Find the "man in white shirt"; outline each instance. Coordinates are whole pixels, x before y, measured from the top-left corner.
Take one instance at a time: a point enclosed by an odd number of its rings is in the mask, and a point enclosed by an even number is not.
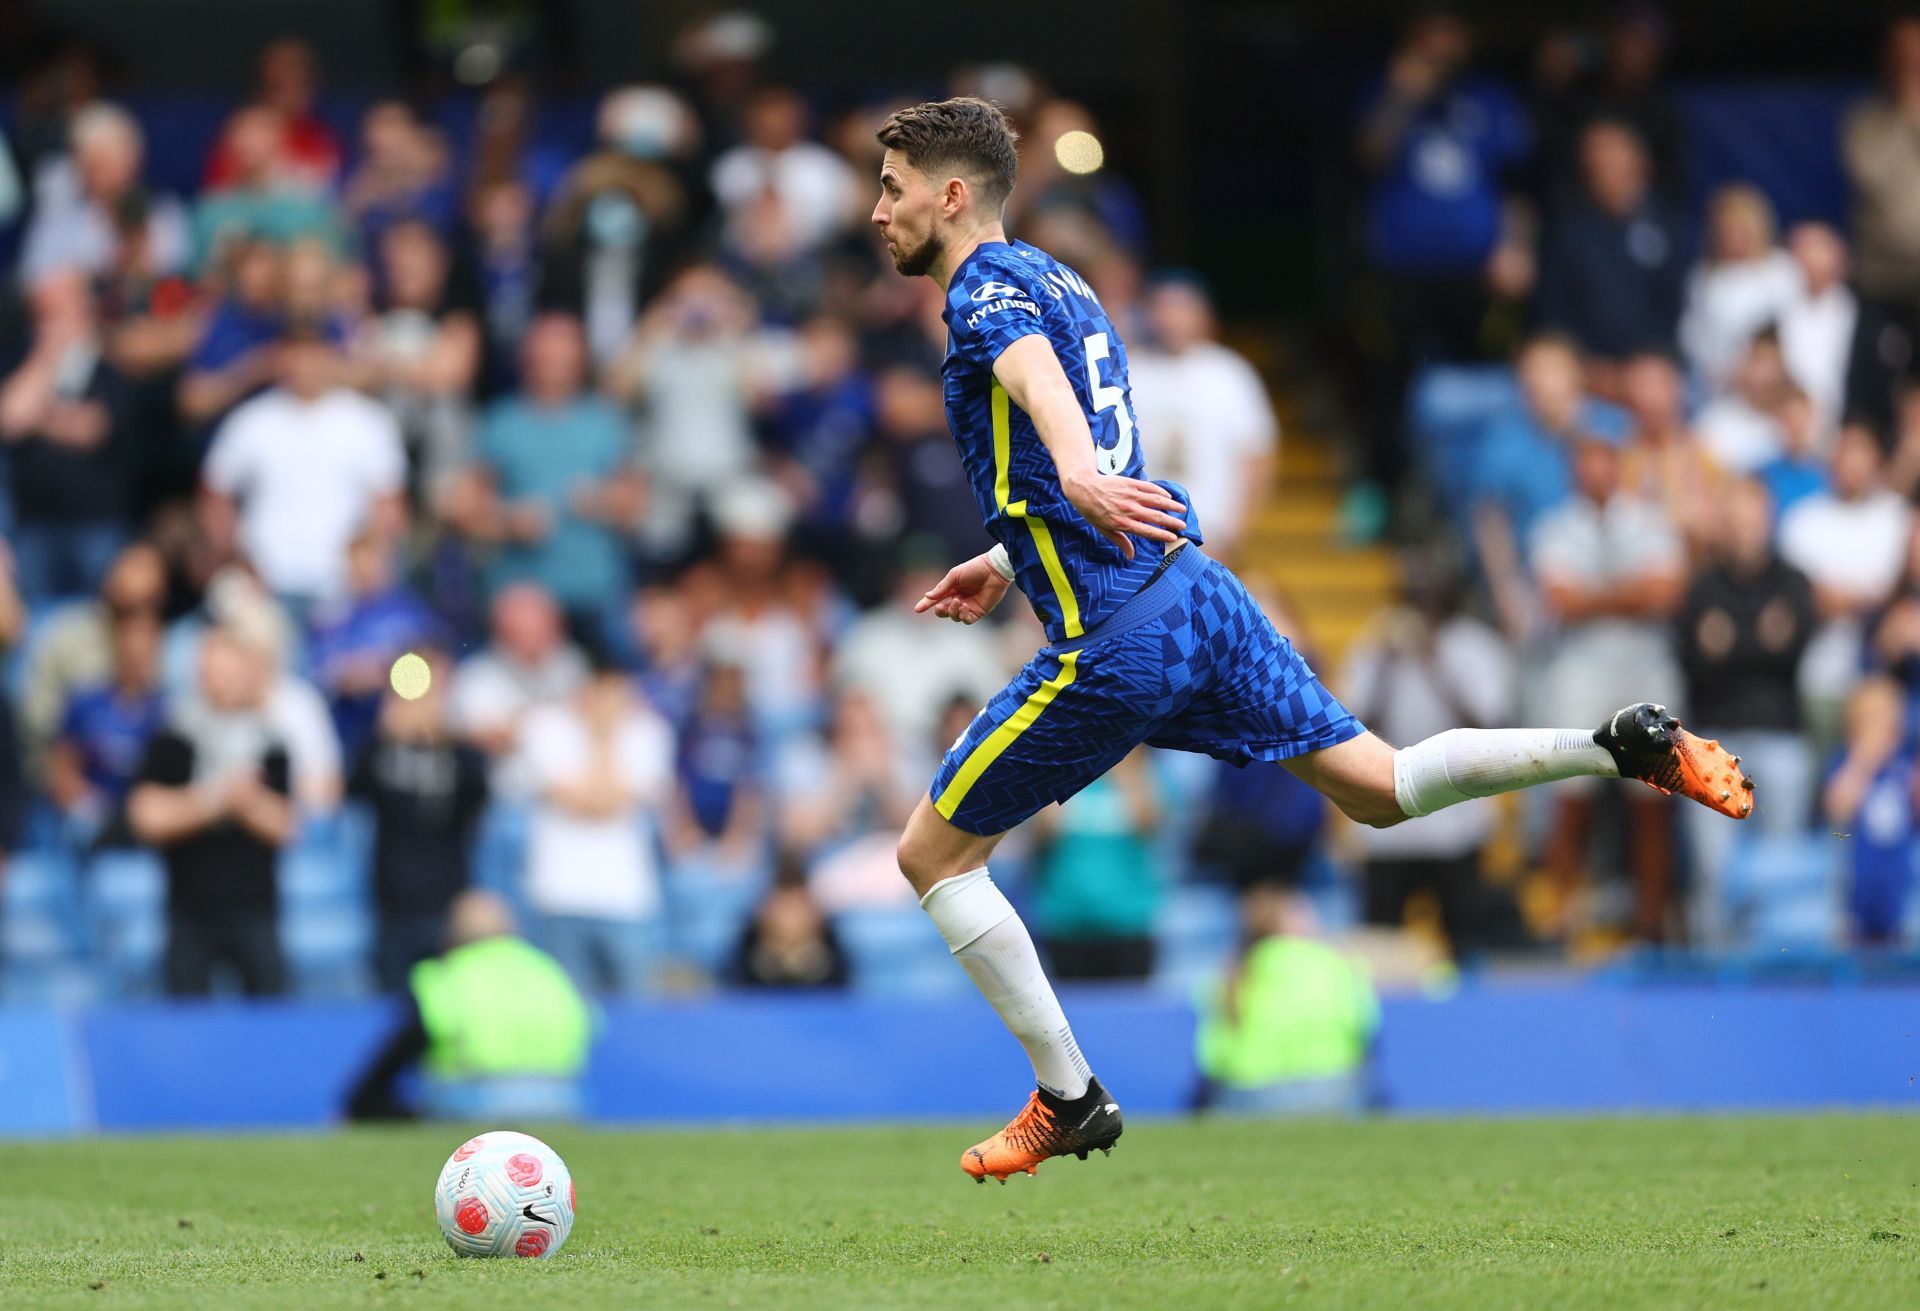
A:
[[[616,666],[604,665],[570,701],[534,709],[524,724],[520,749],[536,794],[527,850],[526,895],[529,906],[542,917],[545,945],[585,990],[630,994],[644,989],[655,958],[661,896],[652,822],[670,792],[673,776],[673,737],[666,723],[635,696],[631,679]]]
[[[1684,680],[1670,642],[1670,619],[1682,600],[1686,576],[1686,556],[1678,532],[1659,507],[1622,492],[1621,448],[1613,439],[1589,434],[1578,440],[1573,453],[1575,495],[1536,523],[1530,557],[1545,607],[1559,631],[1544,677],[1545,715],[1579,712],[1605,721],[1609,699],[1623,686],[1635,687],[1678,712]],[[1668,813],[1651,790],[1629,789],[1621,792],[1628,818],[1627,855],[1636,891],[1632,930],[1643,941],[1664,940],[1673,901],[1674,846]],[[1561,787],[1547,862],[1568,899],[1585,865],[1593,814],[1593,789],[1582,780]]]
[[[533,582],[504,587],[492,600],[489,645],[458,666],[449,689],[449,716],[458,734],[493,762],[491,790],[496,799],[509,802],[527,799],[532,789],[518,748],[523,721],[534,708],[571,699],[589,676],[587,660],[566,638],[560,610],[553,597]]]
[[[1254,368],[1242,357],[1217,341],[1213,309],[1203,288],[1188,278],[1167,278],[1150,293],[1148,309],[1155,347],[1134,352],[1129,362],[1132,407],[1151,448],[1156,473],[1187,486],[1211,554],[1231,559],[1248,510],[1267,487],[1278,448],[1278,428],[1264,387]]]
[[[746,141],[722,154],[713,166],[710,183],[726,215],[725,244],[737,250],[757,250],[776,232],[799,254],[813,251],[847,228],[858,215],[858,181],[849,165],[831,149],[805,138],[806,112],[804,103],[794,91],[778,87],[761,90],[746,108]]]
[[[296,328],[278,346],[279,385],[237,407],[217,429],[204,466],[203,511],[209,536],[220,548],[237,546],[273,592],[299,610],[340,593],[345,586],[347,546],[357,531],[369,524],[386,533],[396,533],[404,520],[405,454],[397,423],[385,406],[341,384],[339,353],[318,329]]]
[[[1777,325],[1788,375],[1809,395],[1820,418],[1823,433],[1834,433],[1843,417],[1848,369],[1859,315],[1858,301],[1848,284],[1849,256],[1844,238],[1828,224],[1808,222],[1794,227],[1789,234],[1788,247],[1801,275],[1801,289],[1783,308]]]
[[[1779,527],[1780,555],[1809,578],[1821,624],[1800,665],[1800,688],[1816,738],[1837,733],[1842,704],[1859,675],[1864,620],[1890,600],[1904,569],[1914,516],[1906,501],[1884,484],[1884,456],[1874,432],[1861,424],[1850,424],[1841,430],[1832,461],[1829,490],[1806,496],[1785,513]]]

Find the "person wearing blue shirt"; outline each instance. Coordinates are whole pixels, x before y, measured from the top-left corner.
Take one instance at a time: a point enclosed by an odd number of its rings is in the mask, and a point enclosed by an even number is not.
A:
[[[1386,282],[1391,347],[1375,383],[1375,402],[1368,429],[1367,477],[1377,491],[1392,487],[1404,466],[1401,435],[1406,391],[1421,364],[1476,358],[1492,298],[1488,275],[1505,226],[1505,176],[1523,162],[1531,147],[1531,129],[1520,100],[1502,82],[1471,72],[1472,32],[1456,15],[1440,12],[1415,20],[1361,114],[1357,144],[1361,165],[1372,178],[1365,204],[1365,246],[1368,262]]]
[[[588,357],[581,325],[575,316],[554,312],[540,315],[528,329],[523,345],[524,389],[493,404],[480,427],[475,464],[458,479],[448,499],[448,518],[470,538],[496,546],[490,578],[494,589],[521,581],[536,581],[560,601],[571,621],[588,633],[599,635],[606,623],[605,607],[624,601],[630,581],[629,537],[640,511],[644,489],[632,464],[627,426],[617,408],[585,390]]]
[[[381,533],[364,528],[348,546],[348,594],[340,600],[322,603],[310,616],[311,631],[307,652],[318,684],[327,696],[344,758],[352,761],[371,739],[393,663],[402,654],[446,642],[443,623],[421,597],[394,579],[386,541]]]
[[[69,837],[82,847],[99,844],[124,845],[130,840],[124,825],[124,805],[150,742],[165,724],[165,706],[158,676],[162,623],[158,607],[138,604],[111,606],[109,615],[112,670],[107,682],[77,689],[68,699],[48,759],[47,793],[67,822]]]
[[[1576,347],[1563,337],[1543,333],[1524,346],[1516,366],[1524,405],[1494,418],[1483,433],[1475,463],[1474,497],[1479,506],[1499,511],[1512,535],[1514,550],[1523,557],[1538,518],[1572,496],[1571,438],[1590,432],[1616,442],[1626,439],[1630,425],[1623,410],[1585,396],[1583,367]],[[1482,556],[1488,554],[1484,527],[1479,533]]]

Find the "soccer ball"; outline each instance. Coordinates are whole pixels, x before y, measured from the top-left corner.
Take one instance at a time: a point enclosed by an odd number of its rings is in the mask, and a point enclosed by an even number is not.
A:
[[[454,1152],[440,1173],[435,1191],[435,1210],[442,1234],[458,1256],[539,1258],[553,1256],[566,1241],[575,1216],[574,1189],[566,1164],[548,1145],[526,1134],[495,1130],[469,1139]]]

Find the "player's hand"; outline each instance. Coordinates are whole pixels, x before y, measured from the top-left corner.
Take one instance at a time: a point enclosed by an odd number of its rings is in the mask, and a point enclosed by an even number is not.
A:
[[[1135,536],[1170,543],[1176,540],[1185,525],[1186,507],[1158,484],[1115,474],[1103,475],[1089,471],[1069,478],[1063,486],[1069,502],[1131,561],[1135,553],[1130,537]]]
[[[915,613],[932,612],[935,616],[971,625],[993,610],[1009,589],[1011,583],[994,569],[985,553],[954,567],[915,604]]]

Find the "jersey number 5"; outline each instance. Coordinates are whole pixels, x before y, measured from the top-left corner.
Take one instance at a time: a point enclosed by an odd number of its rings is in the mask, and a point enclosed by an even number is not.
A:
[[[1111,356],[1109,342],[1106,332],[1086,336],[1083,342],[1093,410],[1095,416],[1109,409],[1114,409],[1118,430],[1118,440],[1112,448],[1100,446],[1096,437],[1096,469],[1102,474],[1115,474],[1123,472],[1131,461],[1135,443],[1135,422],[1122,387],[1102,384],[1100,364]]]

